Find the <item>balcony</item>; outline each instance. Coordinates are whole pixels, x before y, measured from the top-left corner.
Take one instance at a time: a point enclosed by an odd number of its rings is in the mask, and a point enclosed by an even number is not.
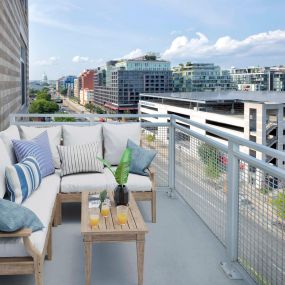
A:
[[[122,121],[142,121],[142,146],[157,150],[157,155],[153,163],[157,173],[158,187],[158,212],[156,224],[150,223],[148,203],[138,203],[149,230],[146,241],[145,272],[145,284],[202,284],[237,285],[245,284],[280,285],[285,283],[285,262],[284,199],[284,191],[285,171],[248,155],[240,150],[242,146],[263,153],[268,156],[285,161],[284,153],[223,132],[214,128],[174,115],[72,115],[22,115],[18,114],[11,117],[11,124],[22,125],[45,126],[64,124],[90,125],[102,123],[102,118],[112,123],[118,123],[118,118]],[[54,229],[54,237],[53,244],[54,256],[52,261],[46,261],[44,271],[44,284],[84,284],[84,276],[83,247],[80,232],[80,208],[78,204],[65,205],[63,212],[64,219],[62,225]],[[103,244],[93,247],[94,257],[92,276],[93,284],[136,284],[136,265],[135,244],[131,247],[124,244]],[[0,277],[0,284],[32,284],[33,276]],[[56,122],[55,117],[74,117],[79,122]],[[205,135],[206,131],[228,140],[225,144]]]

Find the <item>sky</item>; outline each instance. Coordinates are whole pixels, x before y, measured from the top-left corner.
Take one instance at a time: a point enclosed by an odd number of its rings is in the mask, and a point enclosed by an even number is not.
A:
[[[29,50],[30,60],[30,80],[37,80],[42,78],[43,73],[46,73],[49,79],[56,79],[64,75],[78,75],[83,69],[100,67],[108,60],[122,58],[133,58],[149,52],[155,52],[160,54],[161,58],[171,61],[172,66],[189,61],[194,62],[207,62],[219,64],[222,68],[256,66],[285,65],[285,23],[284,18],[285,0],[113,0],[29,0],[30,42]]]

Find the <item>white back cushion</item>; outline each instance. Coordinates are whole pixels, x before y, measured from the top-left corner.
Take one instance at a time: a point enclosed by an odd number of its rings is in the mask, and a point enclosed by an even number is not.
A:
[[[21,138],[27,140],[31,140],[45,131],[47,131],[50,146],[52,155],[53,161],[55,168],[60,168],[60,158],[57,147],[61,143],[62,131],[62,127],[60,126],[44,128],[30,127],[21,126],[20,128],[20,132]]]
[[[0,132],[0,137],[3,141],[6,147],[10,158],[12,163],[14,164],[18,162],[17,161],[13,147],[12,141],[13,139],[18,140],[20,140],[20,134],[17,126],[13,125],[4,131]]]
[[[103,156],[102,145],[103,144],[102,139],[102,128],[101,124],[97,124],[99,125],[89,126],[66,126],[68,125],[63,126],[63,145],[67,146],[72,145],[80,145],[94,143],[98,142],[98,156],[101,157]]]
[[[141,123],[129,123],[111,124],[105,123],[107,124],[103,124],[104,148],[104,158],[108,161],[113,165],[118,165],[123,152],[126,148],[128,139],[130,139],[134,142],[139,145],[140,144],[141,130]]]
[[[12,165],[12,162],[10,158],[9,153],[5,144],[1,138],[0,139],[0,198],[3,198],[5,194],[6,190],[5,177],[5,172],[6,166],[11,165]]]

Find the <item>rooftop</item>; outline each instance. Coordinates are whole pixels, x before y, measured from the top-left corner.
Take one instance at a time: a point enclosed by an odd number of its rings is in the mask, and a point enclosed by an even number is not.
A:
[[[141,93],[140,98],[144,96],[147,97],[157,98],[164,99],[171,99],[179,101],[194,102],[206,103],[209,102],[213,103],[214,102],[251,102],[271,104],[285,104],[285,99],[284,92],[262,91],[256,91],[255,94],[256,96],[253,97],[251,92],[233,91],[222,91],[218,92],[189,92],[155,93]]]

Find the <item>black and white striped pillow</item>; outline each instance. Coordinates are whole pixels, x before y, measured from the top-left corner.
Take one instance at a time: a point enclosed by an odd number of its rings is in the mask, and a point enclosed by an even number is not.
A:
[[[80,145],[58,146],[58,148],[61,160],[61,176],[65,176],[65,175],[78,173],[97,172],[103,172],[104,165],[97,159],[99,148],[99,142],[94,143]]]

